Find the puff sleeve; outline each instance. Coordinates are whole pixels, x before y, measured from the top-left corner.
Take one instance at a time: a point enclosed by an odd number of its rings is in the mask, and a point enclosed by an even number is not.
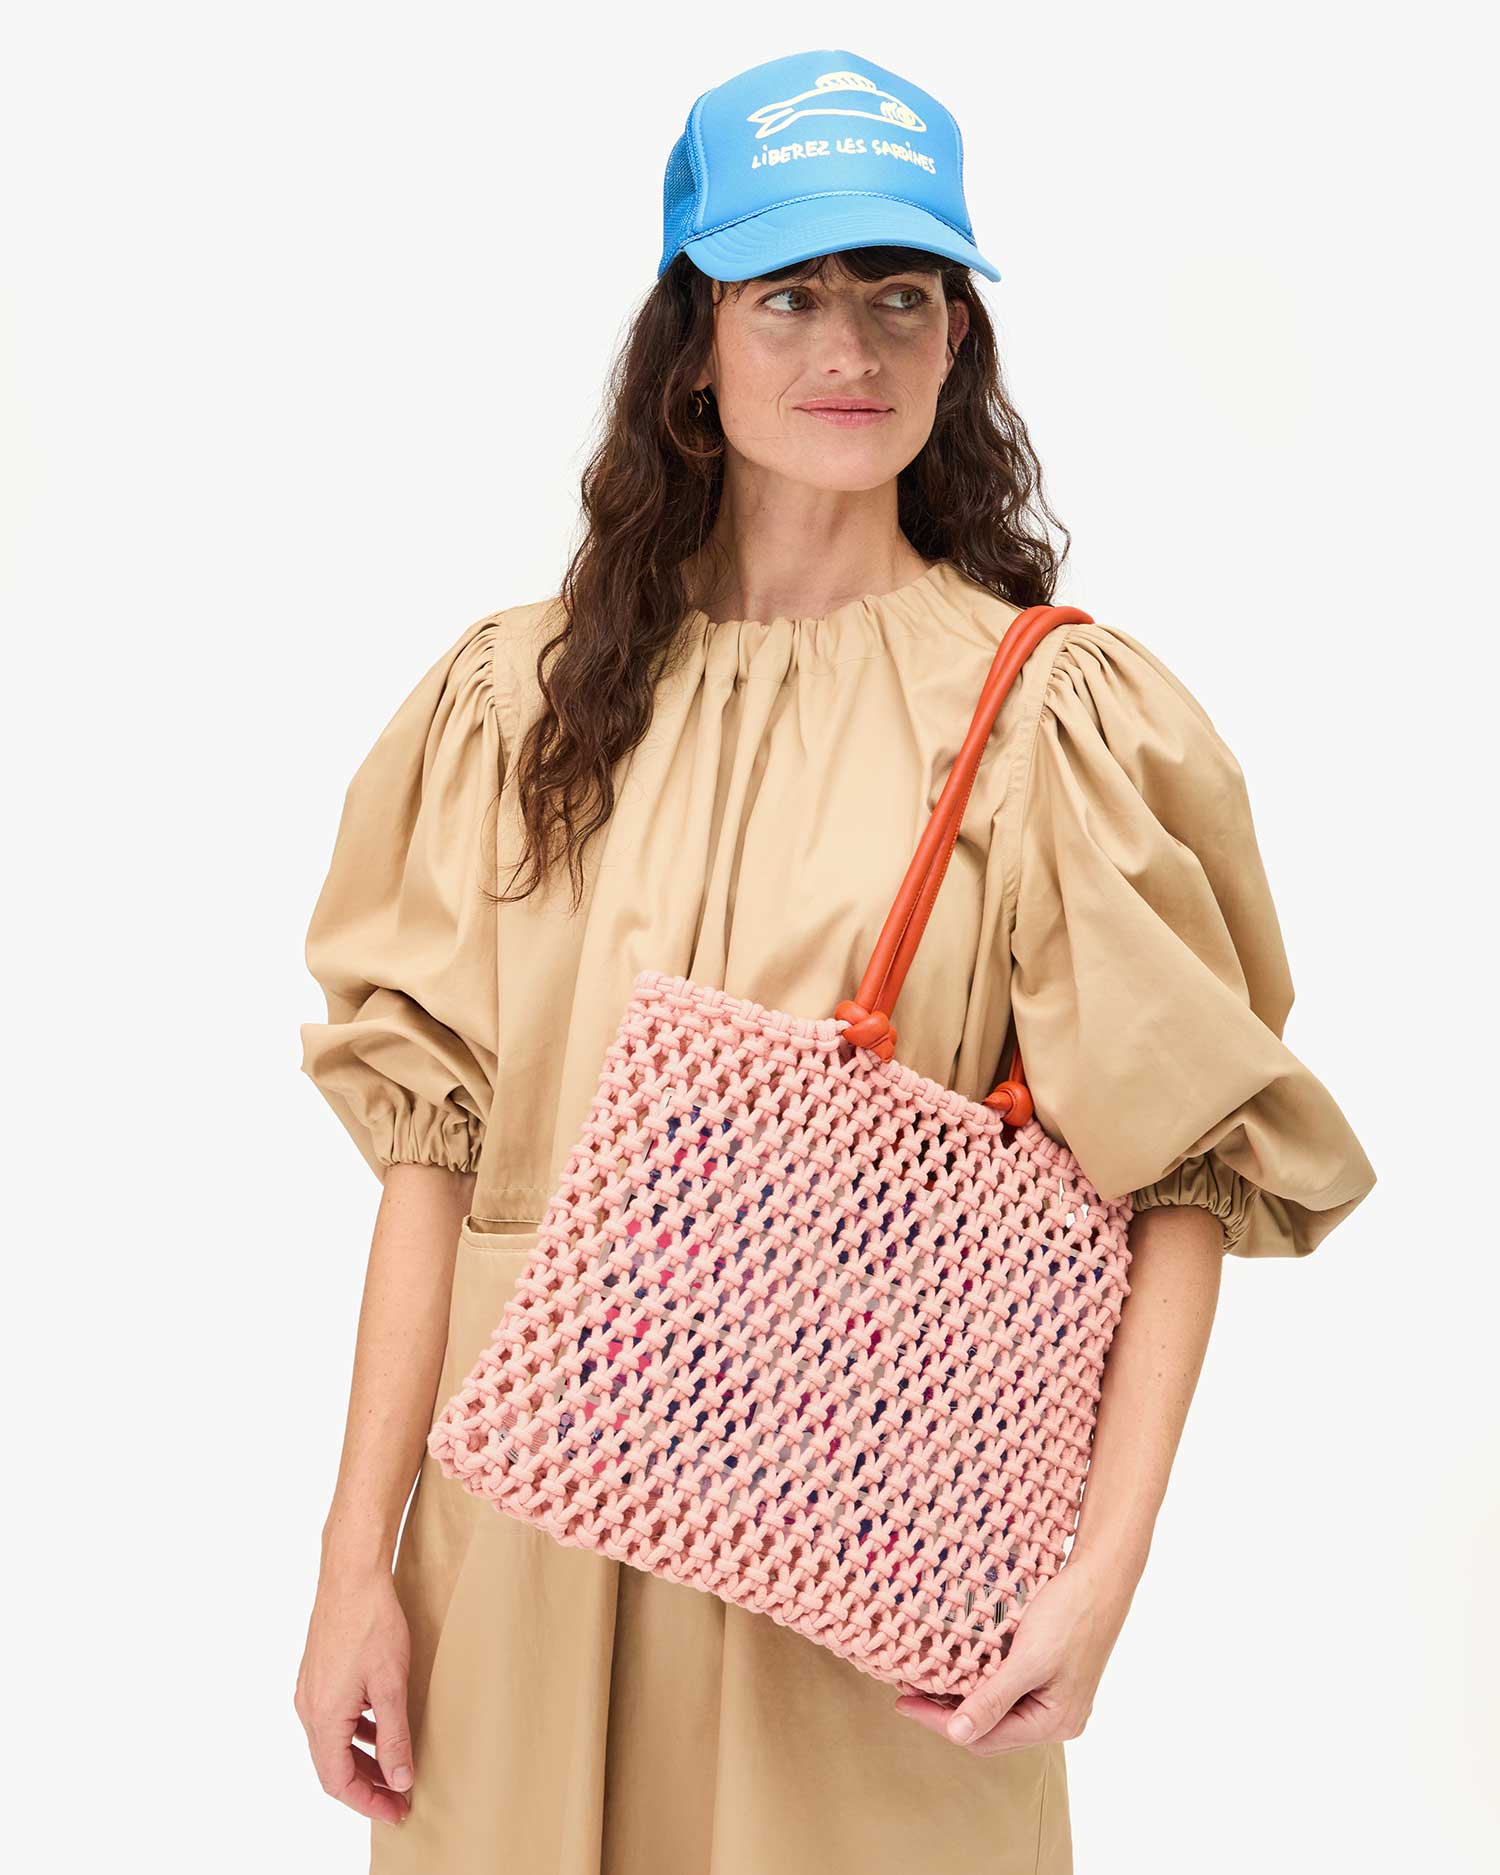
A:
[[[1071,625],[1058,645],[1042,698],[1023,797],[1012,943],[1012,1000],[1016,1031],[1039,1123],[1069,1146],[1101,1196],[1130,1194],[1138,1211],[1169,1202],[1202,1205],[1222,1220],[1224,1250],[1245,1256],[1297,1256],[1309,1252],[1372,1189],[1376,1174],[1330,1092],[1281,1040],[1295,992],[1240,767],[1194,696],[1130,634],[1094,623]]]
[[[383,729],[347,788],[330,864],[306,933],[305,962],[324,992],[327,1020],[301,1025],[302,1064],[378,1176],[392,1163],[411,1161],[469,1173],[477,1169],[495,1077],[498,986],[493,875],[494,802],[503,781],[506,757],[495,683],[497,618],[472,625],[428,670]]]

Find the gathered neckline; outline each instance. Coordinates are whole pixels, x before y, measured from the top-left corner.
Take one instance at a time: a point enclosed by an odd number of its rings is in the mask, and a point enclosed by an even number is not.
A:
[[[735,619],[713,620],[699,607],[689,609],[688,620],[691,628],[706,636],[721,632],[769,631],[778,626],[814,626],[826,628],[857,614],[868,614],[884,606],[922,597],[928,589],[940,584],[943,575],[958,571],[952,561],[941,558],[916,578],[883,593],[871,593],[845,601],[821,615],[778,614],[767,620]]]

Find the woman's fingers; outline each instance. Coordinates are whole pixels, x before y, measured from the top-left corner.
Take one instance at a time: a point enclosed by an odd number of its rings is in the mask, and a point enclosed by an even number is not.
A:
[[[976,1742],[985,1737],[1035,1683],[1013,1654],[992,1674],[978,1685],[947,1717],[945,1728],[948,1736],[957,1744]]]
[[[988,1730],[978,1736],[970,1748],[974,1755],[983,1756],[1006,1750],[1025,1748],[1040,1743],[1058,1741],[1056,1714],[1032,1692],[1024,1695]]]
[[[387,1787],[376,1759],[354,1746],[352,1741],[360,1720],[315,1720],[307,1727],[310,1748],[319,1781],[325,1792],[368,1818],[393,1823],[399,1823],[408,1810],[407,1798]]]
[[[1036,1678],[1014,1655],[954,1708],[920,1695],[904,1694],[896,1703],[897,1712],[979,1755],[1041,1742],[1042,1727],[1032,1691]]]
[[[409,1791],[413,1781],[412,1752],[406,1706],[406,1687],[404,1679],[393,1675],[371,1688],[370,1701],[374,1714],[376,1752],[385,1783],[394,1791]]]

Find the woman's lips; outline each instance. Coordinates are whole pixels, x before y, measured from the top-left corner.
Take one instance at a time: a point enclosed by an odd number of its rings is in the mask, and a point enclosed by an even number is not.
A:
[[[854,409],[831,407],[797,406],[803,413],[837,427],[856,428],[871,427],[894,413],[889,409]]]

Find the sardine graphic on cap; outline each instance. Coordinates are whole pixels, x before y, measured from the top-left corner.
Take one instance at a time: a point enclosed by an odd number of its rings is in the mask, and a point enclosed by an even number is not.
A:
[[[760,124],[757,136],[764,137],[803,117],[818,115],[860,116],[892,122],[909,131],[925,131],[925,122],[893,93],[885,92],[861,74],[849,72],[821,73],[812,88],[783,101],[763,106],[749,114],[749,121]],[[849,91],[859,91],[884,99],[878,111],[862,111],[845,107],[795,109],[806,100]]]

